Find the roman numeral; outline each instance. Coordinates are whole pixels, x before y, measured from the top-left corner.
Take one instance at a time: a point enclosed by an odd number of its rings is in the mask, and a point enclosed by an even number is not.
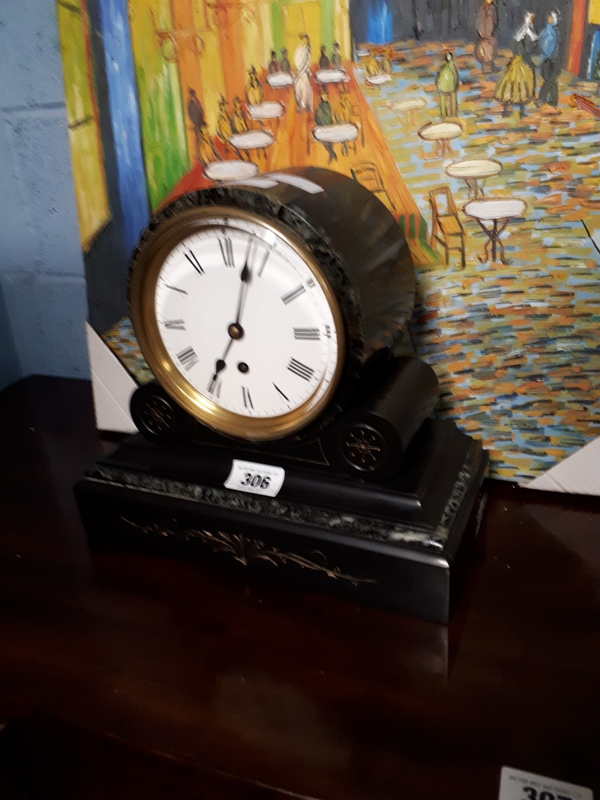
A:
[[[289,403],[289,399],[284,393],[277,385],[273,383],[273,385],[277,392]]]
[[[220,398],[221,385],[221,381],[219,377],[213,376],[213,377],[208,388],[209,393],[213,394],[216,398]]]
[[[166,284],[166,288],[171,289],[185,295],[189,294],[184,290],[175,286],[168,284]]]
[[[249,236],[247,248],[245,256],[245,264],[252,268],[256,256],[257,240],[255,234]]]
[[[288,304],[301,295],[306,291],[304,285],[300,285],[287,294],[281,297],[284,304]]]
[[[295,374],[300,377],[306,380],[310,380],[314,373],[314,369],[312,369],[293,358],[292,357],[288,365],[288,369]]]
[[[265,249],[265,254],[262,262],[258,270],[258,277],[261,277],[267,261],[269,257],[274,246],[275,245],[272,245]]]
[[[294,328],[294,338],[297,340],[320,340],[320,330],[317,328]]]
[[[177,354],[177,357],[184,368],[189,371],[199,360],[197,355],[192,347],[188,347],[183,350]]]
[[[225,237],[219,239],[219,243],[224,263],[226,267],[231,268],[235,267],[235,264],[233,254],[233,248],[231,240],[227,236],[223,236]]]
[[[176,319],[174,320],[167,320],[163,323],[166,329],[179,330],[185,330],[185,324],[184,320],[180,319]]]
[[[245,409],[253,409],[253,406],[249,390],[246,386],[242,386],[243,401]]]
[[[186,258],[192,266],[200,275],[204,275],[204,270],[193,251],[191,249],[189,252],[185,252],[184,254]]]

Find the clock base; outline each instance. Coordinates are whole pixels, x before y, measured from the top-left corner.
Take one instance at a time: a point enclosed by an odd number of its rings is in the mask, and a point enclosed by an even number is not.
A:
[[[132,437],[96,465],[75,487],[79,508],[91,545],[95,548],[139,548],[161,554],[200,560],[263,579],[276,579],[306,591],[324,593],[445,624],[449,619],[454,595],[459,588],[461,566],[475,537],[485,494],[482,488],[488,458],[480,445],[447,421],[428,420],[414,439],[396,479],[376,484],[307,465],[287,465],[284,488],[273,498],[223,488],[223,470],[231,468],[231,454],[209,452],[204,463],[196,453],[186,462],[185,452],[150,445],[141,437]]]

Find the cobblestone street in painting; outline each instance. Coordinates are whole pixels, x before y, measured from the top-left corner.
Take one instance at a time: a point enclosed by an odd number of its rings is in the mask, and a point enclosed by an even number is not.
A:
[[[379,121],[398,168],[430,228],[429,189],[445,183],[450,187],[467,233],[465,270],[455,252],[446,268],[441,247],[434,254],[425,246],[415,248],[420,297],[415,331],[422,356],[434,366],[443,385],[445,410],[463,429],[482,439],[491,454],[493,476],[523,481],[541,474],[600,434],[600,255],[588,231],[600,242],[600,120],[571,104],[575,92],[600,105],[597,84],[575,83],[568,73],[561,75],[559,108],[527,106],[523,119],[515,107],[509,117],[502,117],[502,106],[492,97],[499,74],[484,77],[472,55],[473,46],[456,43],[417,45],[412,42],[400,47],[391,82],[378,87],[367,87],[360,65],[356,72],[360,86]],[[486,181],[485,196],[520,198],[527,203],[522,217],[511,220],[502,237],[508,263],[478,261],[487,238],[476,222],[461,211],[469,198],[465,181],[448,177],[443,169],[451,160],[486,157],[502,163],[502,173]],[[420,139],[417,132],[424,123],[440,121],[435,78],[444,49],[453,50],[460,73],[459,116],[465,128],[461,137],[452,141],[453,152],[442,159],[436,156],[434,144]],[[392,104],[415,97],[426,98],[427,106],[412,119],[400,116]],[[503,68],[511,55],[505,51],[496,62]]]

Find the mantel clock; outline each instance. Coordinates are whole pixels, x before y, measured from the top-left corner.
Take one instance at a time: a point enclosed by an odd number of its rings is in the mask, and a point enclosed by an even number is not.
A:
[[[84,481],[78,494],[95,499],[97,512],[108,492],[135,536],[154,545],[169,542],[218,559],[231,547],[234,561],[262,574],[269,563],[285,580],[333,592],[442,620],[448,618],[450,565],[473,518],[486,460],[481,448],[449,423],[434,418],[439,389],[434,371],[415,355],[409,328],[415,300],[415,276],[410,252],[396,219],[372,192],[339,173],[317,168],[297,168],[194,192],[174,201],[159,212],[143,234],[132,260],[129,285],[130,310],[136,338],[155,380],[137,389],[130,404],[133,418],[143,437],[125,443]],[[250,565],[249,552],[270,554]],[[248,552],[236,552],[233,541],[248,543]]]

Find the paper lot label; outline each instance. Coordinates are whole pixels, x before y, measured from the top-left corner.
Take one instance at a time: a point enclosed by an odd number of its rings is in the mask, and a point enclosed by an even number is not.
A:
[[[233,459],[231,472],[224,484],[225,488],[271,497],[275,497],[280,490],[285,479],[285,470],[281,467]]]
[[[588,788],[556,780],[542,776],[508,767],[502,767],[499,800],[593,800],[593,792]]]

